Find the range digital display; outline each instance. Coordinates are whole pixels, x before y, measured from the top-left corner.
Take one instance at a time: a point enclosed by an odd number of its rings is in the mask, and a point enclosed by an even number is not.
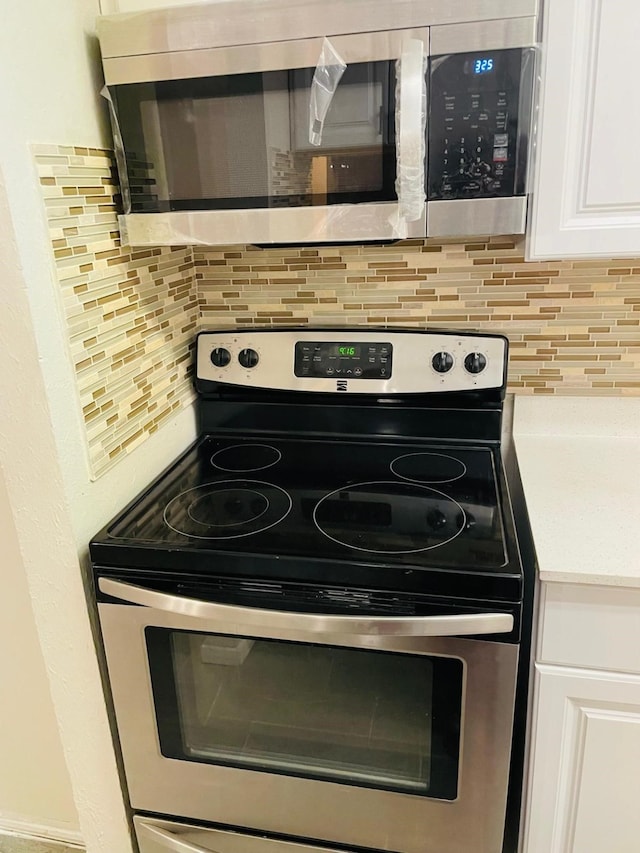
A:
[[[356,346],[352,344],[338,344],[337,347],[337,352],[338,356],[342,357],[351,358],[360,358],[360,347]]]

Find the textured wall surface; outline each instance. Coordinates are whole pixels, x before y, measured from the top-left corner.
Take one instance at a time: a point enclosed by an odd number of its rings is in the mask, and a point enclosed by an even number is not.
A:
[[[192,254],[190,248],[154,248],[137,250],[120,246],[114,197],[117,192],[109,151],[64,146],[36,146],[34,153],[45,203],[61,305],[67,323],[70,354],[75,367],[79,398],[86,426],[90,465],[93,476],[97,476],[156,430],[175,410],[191,401],[190,352],[198,320],[198,307],[195,293]]]
[[[330,325],[388,324],[415,327],[471,328],[506,333],[511,341],[509,389],[518,393],[640,395],[640,259],[525,263],[520,237],[458,242],[407,241],[388,247],[373,246],[261,249],[250,247],[134,249],[120,246],[116,215],[114,170],[109,151],[65,146],[37,146],[35,154],[51,236],[52,252],[86,428],[91,471],[96,477],[142,441],[179,408],[191,402],[190,349],[197,328],[309,324]]]

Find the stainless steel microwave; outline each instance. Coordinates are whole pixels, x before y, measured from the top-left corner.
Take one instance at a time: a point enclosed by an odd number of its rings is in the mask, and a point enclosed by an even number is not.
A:
[[[522,233],[525,225],[538,0],[220,0],[196,5],[100,17],[98,27],[124,207],[120,223],[124,242],[133,245],[360,242],[413,238]]]

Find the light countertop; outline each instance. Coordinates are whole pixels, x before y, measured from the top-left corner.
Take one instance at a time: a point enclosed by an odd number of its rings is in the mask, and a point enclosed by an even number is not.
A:
[[[514,411],[514,441],[538,559],[540,579],[546,581],[599,584],[640,588],[640,398],[562,397],[516,397]]]

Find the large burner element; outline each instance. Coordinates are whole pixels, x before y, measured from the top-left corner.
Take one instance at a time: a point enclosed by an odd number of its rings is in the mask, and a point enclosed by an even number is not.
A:
[[[168,503],[164,511],[164,520],[169,527],[176,532],[195,539],[230,539],[256,534],[276,525],[289,514],[292,504],[291,497],[284,489],[262,481],[244,480],[225,480],[192,488],[180,493]]]
[[[280,451],[271,445],[261,444],[236,444],[217,451],[211,458],[211,462],[214,467],[227,472],[242,473],[263,470],[277,464],[282,457]]]
[[[460,479],[466,472],[466,465],[458,459],[448,455],[438,453],[414,452],[397,457],[391,462],[390,469],[397,476],[408,481],[427,483],[447,483]]]
[[[417,553],[441,546],[455,539],[465,529],[466,517],[464,509],[454,500],[441,492],[423,485],[393,481],[375,481],[356,484],[333,491],[321,499],[314,509],[313,518],[318,529],[327,537],[337,543],[356,550],[388,554],[404,554]]]

